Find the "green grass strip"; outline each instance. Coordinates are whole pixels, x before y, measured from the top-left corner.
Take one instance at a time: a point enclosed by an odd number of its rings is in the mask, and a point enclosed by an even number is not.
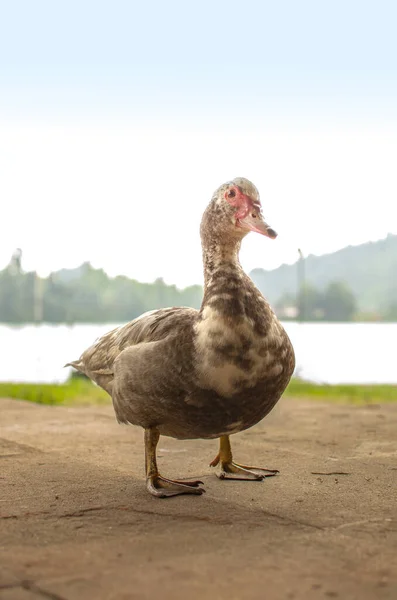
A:
[[[31,401],[36,403],[50,405],[81,405],[104,404],[111,402],[109,395],[103,390],[87,380],[75,378],[63,384],[42,384],[20,383],[0,383],[0,397]]]
[[[0,398],[12,398],[50,405],[82,405],[105,404],[112,402],[106,392],[86,379],[74,377],[62,384],[0,383]],[[336,385],[316,384],[294,378],[290,383],[284,395],[286,397],[328,401],[349,404],[376,404],[397,401],[397,385]]]
[[[323,400],[351,404],[374,404],[397,401],[397,385],[365,385],[343,384],[337,385],[317,384],[294,378],[291,381],[284,395],[292,397]]]

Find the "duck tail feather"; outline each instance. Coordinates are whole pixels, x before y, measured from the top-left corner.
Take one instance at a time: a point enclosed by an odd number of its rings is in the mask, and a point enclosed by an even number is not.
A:
[[[83,366],[82,362],[79,360],[75,361],[72,361],[64,365],[64,368],[70,366],[76,369],[77,370],[82,372]]]

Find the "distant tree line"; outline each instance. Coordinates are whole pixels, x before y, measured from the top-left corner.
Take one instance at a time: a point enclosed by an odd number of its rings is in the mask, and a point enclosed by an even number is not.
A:
[[[95,269],[88,263],[84,263],[80,268],[72,270],[63,270],[52,274],[46,278],[39,278],[35,272],[25,273],[11,264],[0,273],[0,322],[11,323],[45,322],[52,323],[98,323],[103,322],[116,323],[128,321],[148,310],[169,306],[185,306],[200,307],[202,296],[202,287],[198,284],[181,290],[174,285],[168,285],[160,278],[153,283],[142,283],[124,276],[110,277],[101,269]]]
[[[304,321],[349,321],[353,320],[357,312],[357,304],[354,294],[345,282],[337,281],[332,281],[323,291],[316,288],[311,283],[305,283],[299,291],[297,299],[290,294],[286,294],[276,303],[276,310],[281,316],[284,312],[288,319],[288,307],[294,306],[295,310],[291,315],[296,319]]]
[[[392,302],[379,311],[363,311],[359,309],[355,295],[346,282],[336,280],[330,282],[323,291],[319,289],[309,282],[305,283],[298,292],[297,296],[287,292],[283,294],[275,304],[275,311],[280,318],[304,321],[327,321],[331,322],[358,321],[386,321],[393,322],[397,321],[397,302]]]
[[[39,322],[56,323],[121,323],[132,319],[149,310],[170,306],[188,306],[199,308],[201,304],[203,291],[199,284],[180,289],[173,285],[168,285],[160,278],[152,283],[142,283],[122,275],[111,278],[101,269],[95,269],[88,262],[75,269],[64,269],[51,274],[46,278],[41,278],[34,272],[23,272],[21,265],[21,255],[16,252],[7,267],[0,272],[0,322],[14,324]],[[281,319],[316,321],[385,320],[397,321],[397,302],[388,306],[387,311],[380,313],[363,313],[358,311],[355,295],[344,281],[331,281],[323,291],[306,282],[301,288],[298,294],[284,293],[274,305],[275,311]]]

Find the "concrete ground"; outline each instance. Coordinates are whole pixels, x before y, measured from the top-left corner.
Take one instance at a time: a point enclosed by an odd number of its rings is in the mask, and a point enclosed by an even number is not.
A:
[[[0,404],[0,600],[89,600],[201,599],[231,600],[282,599],[397,599],[397,405],[358,407],[283,399],[263,423],[232,439],[236,461],[281,469],[280,475],[260,482],[219,481],[207,466],[217,450],[215,441],[179,441],[162,438],[159,445],[159,463],[165,476],[203,479],[207,492],[202,496],[183,496],[162,500],[148,496],[144,486],[142,430],[116,425],[111,407],[70,408],[42,406],[4,399]]]

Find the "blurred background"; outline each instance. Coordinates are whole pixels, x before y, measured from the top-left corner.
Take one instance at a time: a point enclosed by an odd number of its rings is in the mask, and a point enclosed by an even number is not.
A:
[[[393,1],[319,1],[217,0],[152,2],[71,0],[64,2],[15,0],[1,3],[0,36],[0,355],[0,382],[61,382],[71,374],[62,364],[74,359],[99,335],[149,309],[173,305],[201,306],[202,274],[199,226],[202,212],[218,185],[239,175],[251,179],[260,190],[265,217],[280,235],[275,242],[251,234],[244,242],[240,261],[280,316],[296,348],[298,376],[313,381],[329,383],[397,383],[394,343],[397,333],[397,41],[395,33],[397,6]]]

